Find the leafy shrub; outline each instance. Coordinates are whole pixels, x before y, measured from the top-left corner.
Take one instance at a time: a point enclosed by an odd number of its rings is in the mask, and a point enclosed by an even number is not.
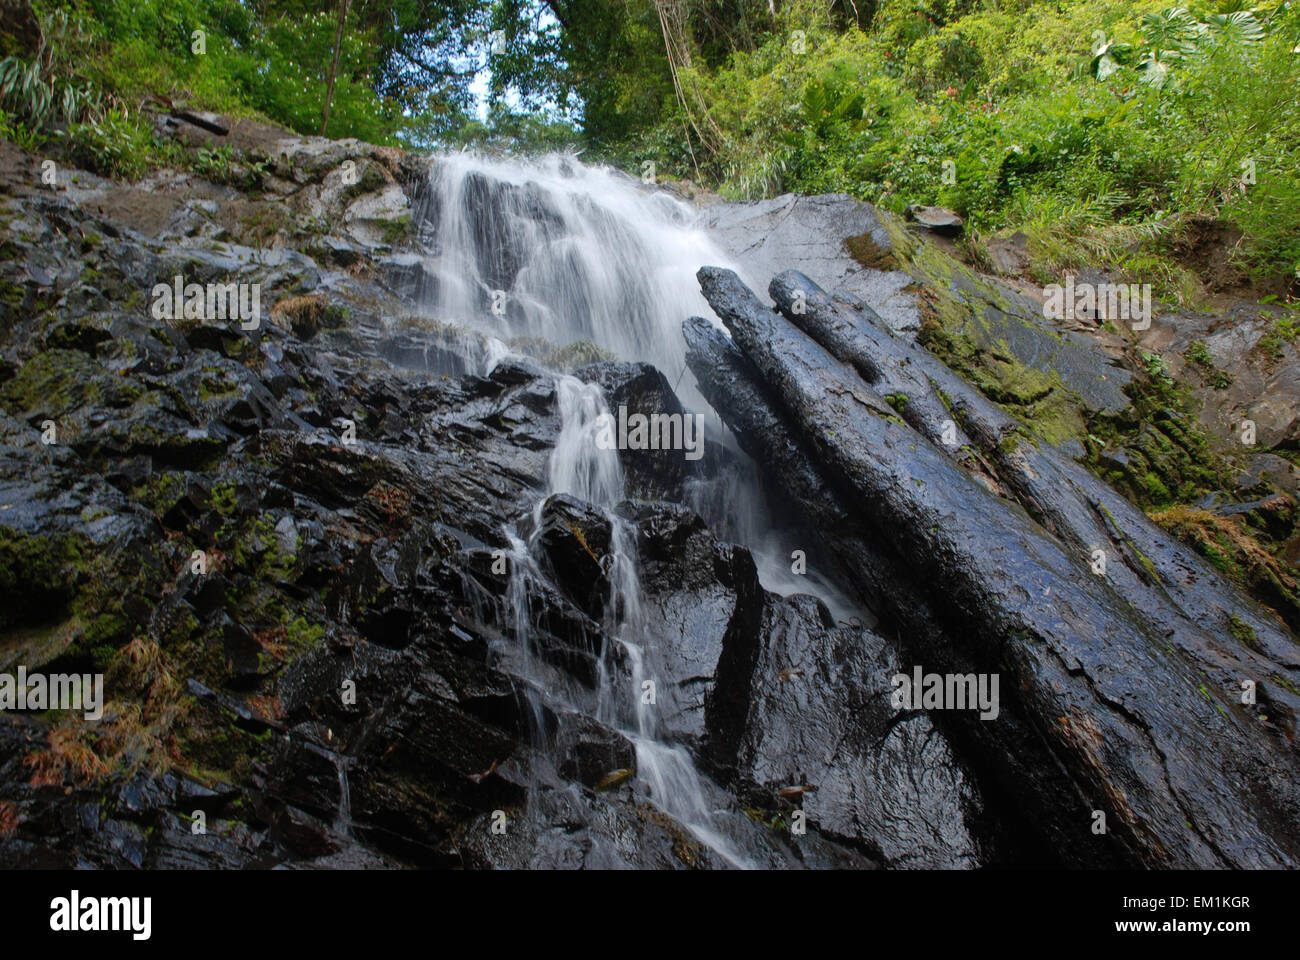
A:
[[[102,175],[130,180],[137,177],[152,165],[157,154],[157,147],[151,132],[138,118],[121,109],[112,109],[99,121],[71,124],[64,135],[70,155],[76,163]]]
[[[1196,281],[1173,258],[1183,221],[1228,219],[1246,234],[1235,254],[1257,278],[1295,278],[1300,254],[1300,102],[1293,94],[1300,76],[1300,7],[1274,0],[1247,11],[1233,1],[1187,8],[1170,7],[1167,0],[987,3],[904,0],[879,4],[871,30],[837,30],[816,3],[794,0],[791,17],[807,33],[809,53],[798,55],[780,30],[752,50],[739,50],[714,70],[698,70],[696,80],[721,137],[715,146],[684,133],[680,116],[660,125],[653,139],[657,158],[669,172],[690,173],[685,157],[729,197],[750,197],[785,191],[844,192],[897,211],[910,203],[939,203],[963,214],[975,235],[1024,229],[1041,273],[1088,261],[1136,272],[1173,300],[1193,295]]]
[[[30,128],[24,120],[14,120],[4,111],[0,109],[0,138],[6,139],[25,150],[34,151],[38,148],[43,139],[39,131]]]
[[[79,83],[64,77],[51,77],[46,75],[39,60],[25,61],[11,55],[0,61],[0,106],[33,131],[41,131],[60,119],[69,122],[78,122],[103,115],[103,97],[93,85],[86,82]]]

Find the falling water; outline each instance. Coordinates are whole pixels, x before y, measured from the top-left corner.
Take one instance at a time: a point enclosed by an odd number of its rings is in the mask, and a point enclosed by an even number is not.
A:
[[[745,272],[711,241],[692,206],[610,168],[587,166],[572,157],[553,156],[525,161],[458,153],[434,158],[416,213],[434,270],[420,287],[421,308],[437,320],[475,330],[484,337],[478,361],[485,377],[506,356],[547,340],[554,348],[588,340],[624,361],[648,361],[664,373],[686,408],[706,414],[705,432],[711,441],[735,450],[734,440],[704,399],[686,365],[682,322],[691,315],[713,318],[694,275],[702,265],[718,265]],[[692,483],[692,504],[713,527],[752,548],[765,587],[787,593],[814,587],[838,614],[843,607],[829,584],[795,579],[789,572],[791,546],[773,530],[759,490],[755,469]],[[591,436],[574,436],[572,443],[590,442]],[[576,463],[570,455],[558,462]]]
[[[532,527],[536,538],[544,503],[551,494],[569,494],[600,509],[611,526],[610,554],[603,560],[610,586],[605,635],[616,642],[630,667],[630,677],[620,670],[612,649],[601,650],[595,718],[621,732],[636,746],[637,774],[651,801],[691,831],[698,839],[734,867],[749,866],[715,828],[702,779],[687,749],[662,740],[657,705],[643,693],[656,679],[657,644],[643,617],[641,586],[637,566],[634,528],[612,508],[624,498],[624,479],[617,450],[601,449],[594,440],[602,417],[609,411],[599,386],[561,375],[555,382],[562,430],[549,458],[548,492],[534,507]],[[525,547],[515,528],[507,532],[513,548],[514,571],[508,592],[518,637],[527,649],[527,578],[538,574],[532,543]],[[536,724],[540,723],[542,704],[537,701],[540,691],[529,689]]]
[[[351,759],[342,755],[336,755],[336,765],[340,797],[335,823],[335,829],[344,836],[350,836],[352,816],[351,807],[351,793],[348,775],[348,767]]]
[[[729,262],[696,224],[697,216],[692,207],[609,168],[585,166],[573,158],[556,156],[532,161],[489,160],[465,153],[439,157],[431,167],[429,188],[419,204],[422,221],[435,225],[428,241],[437,262],[436,277],[422,289],[423,307],[439,319],[472,327],[501,340],[541,338],[559,347],[587,339],[622,359],[650,361],[675,382],[685,368],[682,321],[690,315],[712,316],[694,278],[699,266]]]
[[[648,361],[664,372],[687,408],[708,412],[706,432],[715,443],[733,443],[686,370],[682,321],[690,315],[712,316],[694,275],[701,265],[731,265],[700,228],[694,208],[619,173],[560,156],[520,163],[462,154],[436,158],[417,213],[435,270],[421,290],[422,307],[438,320],[477,330],[484,338],[478,361],[485,376],[508,355],[545,341],[556,348],[587,340],[624,361]],[[655,680],[660,654],[654,632],[644,621],[634,528],[612,510],[626,495],[618,451],[600,449],[595,441],[606,403],[599,386],[557,374],[556,393],[562,428],[549,460],[547,491],[531,508],[529,520],[509,527],[511,575],[504,606],[513,630],[513,663],[526,682],[536,745],[544,755],[548,712],[584,709],[636,745],[638,788],[732,866],[747,865],[722,835],[703,780],[686,747],[666,741],[658,720],[664,707],[643,696],[644,685]],[[546,497],[563,492],[601,509],[611,525],[610,555],[604,559],[610,590],[596,699],[544,665],[532,646],[530,589],[544,579],[536,543]],[[693,482],[691,502],[712,527],[751,547],[765,586],[785,592],[817,590],[838,614],[848,610],[831,586],[788,574],[791,545],[767,521],[753,464],[737,451],[735,474]]]
[[[308,750],[325,759],[335,767],[339,793],[339,799],[333,826],[336,833],[346,837],[351,836],[352,820],[351,792],[347,768],[351,765],[352,758],[340,750],[336,751],[306,739],[303,743]]]

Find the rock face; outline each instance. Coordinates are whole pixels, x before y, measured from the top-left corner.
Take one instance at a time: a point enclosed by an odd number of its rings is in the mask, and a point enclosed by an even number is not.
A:
[[[954,756],[948,742],[924,713],[901,716],[890,706],[891,679],[901,668],[885,639],[868,631],[836,628],[824,606],[811,597],[800,597],[787,604],[767,606],[754,638],[755,648],[749,669],[725,670],[712,696],[720,742],[735,745],[734,765],[742,780],[786,796],[797,796],[801,807],[825,834],[861,844],[887,867],[965,868],[982,864],[985,854],[973,832],[982,812],[972,778]],[[727,720],[741,720],[733,731]]]
[[[813,597],[784,598],[764,589],[748,548],[721,540],[684,502],[687,488],[735,458],[712,446],[698,463],[671,451],[621,451],[628,500],[609,512],[565,494],[543,497],[561,423],[556,375],[517,355],[486,368],[479,338],[410,313],[409,296],[424,254],[407,232],[376,236],[374,222],[401,215],[400,185],[418,192],[406,161],[358,144],[279,140],[232,123],[230,132],[279,149],[273,180],[250,194],[169,173],[132,188],[69,173],[66,189],[18,185],[7,198],[3,365],[0,369],[0,573],[3,671],[104,672],[106,705],[101,722],[70,714],[0,713],[0,862],[10,866],[171,867],[483,867],[974,866],[998,860],[979,786],[943,735],[919,712],[899,721],[874,697],[897,661],[885,640],[859,625],[837,624]],[[611,631],[629,615],[610,582],[616,523],[628,525],[648,663],[659,688],[656,741],[638,735],[626,710],[601,706],[602,689],[633,682],[633,661]],[[154,286],[183,282],[259,284],[261,314],[232,321],[154,317]],[[664,374],[647,364],[599,362],[577,372],[630,412],[684,413]],[[711,844],[656,805],[647,785],[687,764],[701,769],[700,791],[721,840]],[[295,210],[269,249],[222,224],[238,204],[251,221]],[[293,218],[325,210],[338,233],[295,233]],[[351,194],[332,181],[346,161],[362,173]],[[517,554],[508,530],[530,539],[531,560]]]
[[[752,401],[765,390],[773,420],[790,424],[784,434],[807,436],[791,487],[801,493],[818,481],[853,498],[877,549],[891,550],[895,576],[946,587],[927,596],[923,615],[885,595],[879,602],[883,616],[907,635],[917,662],[955,673],[999,674],[1004,680],[1001,719],[954,713],[954,735],[971,746],[978,767],[1032,810],[1030,817],[1066,862],[1095,863],[1101,858],[1144,866],[1291,866],[1297,861],[1293,834],[1282,825],[1295,817],[1300,785],[1290,723],[1266,724],[1236,696],[1242,677],[1261,683],[1272,676],[1269,717],[1292,715],[1294,640],[1251,602],[1075,465],[1042,450],[998,462],[1017,426],[917,347],[894,341],[883,323],[852,297],[836,302],[799,273],[778,276],[769,291],[782,313],[767,308],[729,271],[704,268],[700,286],[750,364],[731,361],[731,377],[752,379],[741,391],[730,390],[727,378],[713,378],[713,389],[725,412],[729,394]],[[1090,509],[1111,521],[1115,563],[1098,573]],[[708,381],[707,358],[722,351],[696,323],[687,327],[696,374]],[[1246,618],[1252,643],[1224,651],[1221,630]],[[973,437],[976,456],[942,432],[959,423]],[[1088,829],[1091,809],[1111,818],[1104,842]],[[742,438],[756,421],[752,411],[726,416]],[[1124,556],[1135,544],[1152,545],[1156,560]],[[1210,729],[1212,746],[1190,749]],[[830,540],[857,535],[843,528],[828,533]],[[749,435],[756,449],[771,440]]]
[[[946,208],[913,204],[906,209],[907,219],[916,223],[919,227],[937,235],[950,237],[959,235],[964,228],[964,221],[958,214]]]
[[[922,317],[917,304],[902,292],[914,279],[889,255],[890,236],[879,215],[868,205],[857,203],[844,194],[804,197],[788,194],[770,200],[741,204],[717,204],[706,209],[701,222],[727,253],[744,266],[746,277],[756,287],[783,270],[796,268],[826,288],[847,291],[860,296],[897,331],[911,333],[919,331]]]
[[[701,288],[729,332],[697,316],[684,325],[690,370],[744,452],[712,435],[698,460],[673,449],[623,449],[600,463],[622,492],[596,504],[555,483],[558,450],[575,436],[574,394],[630,415],[685,417],[676,371],[609,355],[591,343],[497,342],[422,313],[454,240],[417,158],[348,141],[302,140],[247,121],[175,117],[162,129],[189,146],[235,145],[238,177],[222,185],[171,171],[129,187],[63,169],[57,189],[41,188],[39,160],[0,142],[6,186],[0,244],[0,672],[104,674],[103,718],[70,711],[0,711],[0,865],[37,867],[905,868],[1040,864],[1084,866],[1295,866],[1298,801],[1294,730],[1300,662],[1289,630],[1072,457],[1069,445],[1040,442],[1016,414],[1067,399],[1078,415],[1129,415],[1126,366],[1032,321],[1031,308],[954,269],[941,323],[908,292],[926,255],[877,212],[842,198],[793,198],[708,210],[709,227],[766,280],[774,308],[726,270],[702,270]],[[582,212],[545,191],[470,175],[461,220],[502,284],[520,269],[515,241]],[[852,615],[810,594],[773,592],[763,544],[738,542],[744,525],[718,506],[753,476],[802,547],[795,561],[852,597]],[[991,710],[899,697],[901,680],[931,674],[1001,680]],[[255,287],[259,310],[216,318],[158,305],[185,284]],[[998,372],[990,346],[1021,327],[1007,349],[1042,376]],[[1218,507],[1278,519],[1275,499]],[[996,321],[988,341],[958,327]],[[497,209],[524,218],[503,234]]]
[[[1208,418],[1227,434],[1239,434],[1244,420],[1255,424],[1257,446],[1262,450],[1293,447],[1300,433],[1300,354],[1289,338],[1277,334],[1279,323],[1286,320],[1280,311],[1242,303],[1229,311],[1227,316],[1183,310],[1174,311],[1159,317],[1142,337],[1142,346],[1170,358],[1171,371],[1195,384],[1206,405]]]
[[[794,265],[810,280],[879,319],[902,340],[915,340],[960,378],[942,377],[968,396],[975,387],[985,411],[1002,411],[1087,471],[1068,471],[1074,479],[1089,474],[1105,480],[1111,491],[1085,484],[1106,498],[1105,510],[1125,513],[1149,532],[1135,506],[1186,545],[1174,562],[1183,565],[1190,547],[1280,616],[1291,633],[1300,628],[1300,537],[1295,460],[1299,363],[1290,326],[1279,307],[1239,302],[1209,314],[1154,302],[1127,316],[1115,288],[1092,305],[1077,298],[1118,280],[1090,267],[1054,278],[1074,304],[1063,314],[1045,287],[986,275],[944,253],[945,247],[846,197],[783,198],[751,206],[711,208],[705,217],[726,247],[740,255],[740,275],[762,297],[769,280]],[[933,419],[933,405],[951,390],[923,390],[903,366],[915,357],[900,343],[883,349],[900,360],[883,394],[911,426]],[[1095,546],[1115,538],[1109,520],[1090,508],[1052,518]],[[984,250],[999,273],[1023,272],[1028,240],[1019,234]],[[1210,619],[1234,641],[1227,648],[1253,645],[1258,617],[1229,611]],[[1024,496],[1028,471],[1011,471],[1022,479],[1019,498],[1032,513],[1062,476],[1055,466],[1034,483],[1039,492]],[[962,459],[972,462],[970,439],[958,416],[950,432]],[[886,305],[869,290],[898,276],[903,286]],[[921,317],[919,330],[900,329],[896,316],[899,305]],[[1137,548],[1148,561],[1170,549],[1167,536]],[[736,229],[743,223],[770,228],[771,235]],[[1282,697],[1291,696],[1290,680],[1280,673]],[[876,349],[889,342],[874,334]]]

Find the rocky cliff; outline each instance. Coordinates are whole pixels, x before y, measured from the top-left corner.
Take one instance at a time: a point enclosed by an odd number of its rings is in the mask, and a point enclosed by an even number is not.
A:
[[[0,329],[0,672],[105,674],[103,719],[65,711],[0,713],[0,860],[9,866],[964,867],[1005,864],[1269,866],[1295,865],[1297,657],[1285,566],[1250,567],[1254,583],[1278,582],[1267,608],[1106,483],[1107,462],[1188,476],[1168,438],[1197,443],[1180,410],[1148,420],[1131,357],[1038,322],[1033,309],[862,207],[829,197],[804,203],[826,222],[754,208],[706,210],[707,228],[770,293],[779,313],[726,270],[702,271],[703,292],[731,334],[700,318],[685,326],[690,370],[742,448],[716,433],[697,463],[674,451],[621,451],[622,502],[602,506],[554,489],[555,449],[571,423],[559,371],[598,387],[609,408],[680,413],[680,374],[580,343],[511,340],[508,348],[426,307],[445,267],[425,159],[349,141],[303,140],[248,122],[221,134],[173,118],[163,128],[192,150],[231,146],[219,174],[162,172],[128,185],[59,165],[55,184],[42,183],[42,159],[0,142]],[[754,549],[704,505],[755,473],[772,509],[863,615],[836,618],[821,598],[765,588]],[[1002,676],[1000,716],[896,708],[893,678],[914,667]],[[185,285],[257,284],[261,314],[219,322],[158,301],[179,276]],[[609,693],[639,694],[652,646],[655,721],[638,725]],[[679,771],[699,793],[699,814],[667,812],[665,771]],[[789,229],[813,230],[828,252],[791,260]],[[628,642],[629,598],[618,557],[635,568],[637,644]],[[490,245],[496,195],[487,190],[475,211]],[[1127,417],[1142,425],[1102,444],[1096,432]],[[1088,569],[1097,548],[1112,558],[1105,577]]]

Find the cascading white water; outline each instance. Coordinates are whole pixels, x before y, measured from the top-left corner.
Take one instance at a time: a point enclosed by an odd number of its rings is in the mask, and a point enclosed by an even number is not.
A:
[[[561,431],[549,461],[549,492],[567,494],[595,505],[611,504],[622,498],[624,489],[623,473],[618,451],[611,449],[600,449],[596,441],[602,414],[609,413],[599,385],[585,383],[571,376],[557,378],[557,402],[561,423]]]
[[[423,307],[439,320],[474,328],[486,336],[480,360],[485,376],[508,355],[544,339],[556,348],[587,339],[625,361],[649,361],[664,373],[687,408],[708,411],[711,440],[726,443],[728,437],[686,370],[682,323],[690,315],[713,316],[694,276],[701,265],[733,266],[696,225],[697,213],[689,206],[617,172],[557,156],[529,162],[488,159],[462,154],[436,158],[419,215],[438,271],[423,294]],[[610,585],[604,637],[618,649],[603,648],[598,664],[599,680],[591,716],[622,732],[636,747],[639,789],[733,867],[747,865],[721,833],[708,800],[710,785],[701,777],[687,748],[663,739],[659,706],[642,700],[643,684],[655,680],[660,653],[654,633],[644,622],[633,527],[612,509],[626,494],[618,451],[597,445],[601,416],[609,412],[599,386],[558,374],[555,387],[562,429],[550,457],[546,494],[533,505],[530,531],[538,538],[545,497],[563,492],[603,510],[611,525],[611,548],[604,561]],[[791,548],[764,518],[756,471],[741,467],[735,476],[712,479],[714,495],[692,494],[693,505],[711,525],[752,548],[765,586],[787,592],[816,589],[838,615],[848,610],[829,585],[787,575]],[[515,524],[508,531],[512,572],[506,600],[520,671],[526,677],[538,748],[547,712],[581,710],[590,695],[543,664],[533,647],[529,584],[544,579],[537,553]]]
[[[611,168],[586,166],[573,157],[553,156],[528,160],[485,158],[467,152],[435,157],[418,211],[438,271],[421,292],[422,307],[439,321],[463,324],[485,335],[480,365],[485,376],[513,350],[507,341],[548,341],[556,348],[587,339],[624,360],[650,362],[663,372],[686,407],[706,414],[705,431],[711,441],[734,447],[729,434],[700,393],[686,365],[682,322],[691,315],[713,318],[694,275],[702,265],[728,266],[760,290],[707,236],[693,207]],[[789,573],[791,545],[775,534],[765,513],[754,471],[710,481],[726,495],[709,497],[693,486],[692,504],[711,524],[752,548],[764,585],[781,593],[814,588],[840,617],[850,608],[830,585],[813,577],[797,580]],[[593,433],[572,439],[585,444],[595,437]]]
[[[436,282],[423,291],[423,307],[442,320],[471,326],[500,339],[541,338],[559,347],[586,339],[624,359],[654,363],[672,381],[684,370],[683,320],[692,315],[712,317],[694,276],[701,265],[728,265],[728,260],[695,223],[698,217],[690,206],[608,168],[585,166],[573,158],[555,156],[525,162],[454,153],[435,160],[422,213],[426,221],[437,225],[430,241],[438,263]]]
[[[617,666],[611,649],[601,651],[596,718],[624,734],[635,745],[638,776],[648,792],[648,798],[734,867],[749,866],[715,828],[702,780],[687,749],[661,740],[658,706],[645,693],[648,684],[655,685],[658,652],[654,635],[645,625],[633,527],[612,509],[624,498],[624,478],[617,450],[601,448],[595,441],[601,418],[609,413],[599,386],[564,375],[555,381],[562,429],[549,461],[549,494],[568,494],[601,509],[611,528],[610,552],[604,561],[610,586],[605,631],[619,645],[630,668],[627,676]],[[539,529],[543,498],[534,510],[534,530]]]

